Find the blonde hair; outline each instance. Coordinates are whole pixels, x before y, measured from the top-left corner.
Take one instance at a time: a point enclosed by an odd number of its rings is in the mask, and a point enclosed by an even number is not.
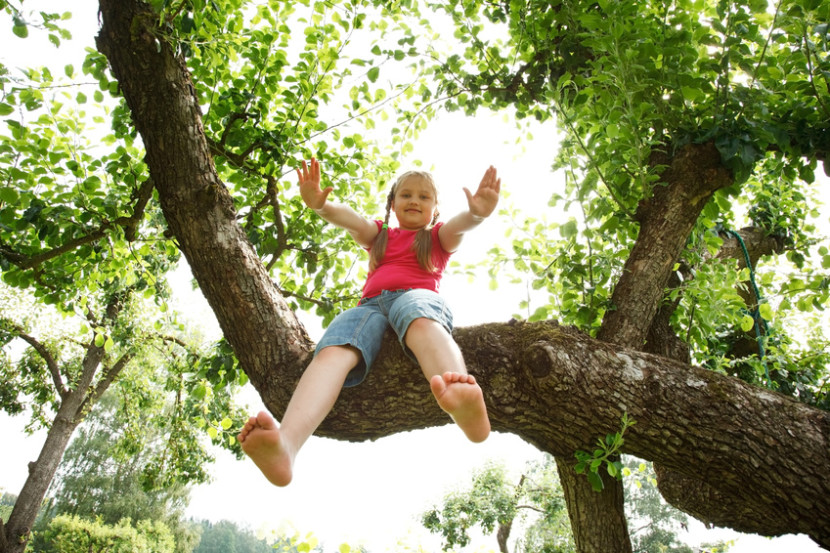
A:
[[[398,177],[387,196],[386,211],[383,226],[373,242],[370,252],[370,270],[375,270],[383,260],[388,242],[388,226],[391,210],[398,187],[408,179],[412,177],[420,177],[431,186],[435,195],[437,206],[438,200],[438,191],[433,178],[429,172],[421,171],[407,171]],[[432,239],[431,230],[437,222],[439,214],[437,208],[429,226],[417,231],[412,247],[415,252],[419,265],[428,272],[435,272],[435,268],[432,262]]]

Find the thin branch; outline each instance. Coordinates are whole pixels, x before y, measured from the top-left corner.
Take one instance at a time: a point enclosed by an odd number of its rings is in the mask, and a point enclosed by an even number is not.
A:
[[[320,300],[285,290],[278,286],[277,285],[278,290],[283,297],[293,297],[303,301],[305,301],[321,307],[328,307],[332,304],[348,300],[353,300],[356,296],[346,296],[334,298],[330,300]]]
[[[569,118],[562,117],[571,134],[577,141],[580,147],[592,166],[593,166],[603,184],[616,204],[629,218],[634,219],[634,214],[625,206],[617,195],[588,148],[584,143],[581,137],[574,128]],[[565,113],[558,99],[555,102],[560,113]]]
[[[32,336],[24,332],[23,328],[15,324],[10,321],[6,321],[17,336],[29,344],[41,357],[45,361],[52,378],[57,393],[63,398],[68,392],[64,385],[57,361],[44,344]]]
[[[534,511],[539,513],[543,513],[543,515],[546,511],[535,506],[531,505],[516,505],[515,509],[525,509]]]
[[[308,142],[319,136],[328,132],[335,128],[339,127],[367,114],[377,110],[384,105],[402,95],[411,88],[415,81],[413,81],[408,84],[396,94],[388,97],[379,103],[375,104],[352,116],[340,122],[330,126],[308,137],[307,139],[295,144],[295,146]]]
[[[808,66],[809,82],[815,98],[821,107],[823,112],[830,117],[830,113],[827,106],[822,99],[822,95],[817,90],[813,73],[813,66],[812,57],[810,54],[810,50],[807,38],[806,22],[802,24],[805,26],[804,39],[804,48],[806,59]],[[826,71],[824,74],[826,80]]]
[[[135,240],[139,222],[143,219],[146,206],[152,196],[153,186],[152,179],[143,182],[134,196],[136,200],[133,215],[126,217],[120,217],[113,221],[104,220],[103,224],[95,230],[84,236],[70,240],[59,246],[30,257],[21,254],[8,246],[0,244],[0,253],[8,259],[14,265],[23,270],[34,269],[46,262],[76,249],[81,246],[99,241],[106,236],[107,231],[115,227],[123,227],[125,234],[125,238],[129,241]]]
[[[104,376],[97,384],[91,393],[88,395],[79,408],[78,413],[83,413],[87,407],[95,404],[109,387],[115,380],[133,357],[133,355],[128,353],[123,356],[111,367],[105,370]]]

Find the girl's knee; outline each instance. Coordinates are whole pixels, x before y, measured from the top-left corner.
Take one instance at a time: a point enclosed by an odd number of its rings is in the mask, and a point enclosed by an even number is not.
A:
[[[434,326],[439,324],[437,322],[431,319],[424,317],[420,317],[413,319],[409,326],[408,331],[413,329],[416,331],[427,330]]]
[[[438,332],[446,332],[442,325],[433,319],[422,317],[418,317],[411,321],[406,331],[406,338],[416,338],[422,336],[428,336],[433,333]]]
[[[362,358],[359,348],[346,344],[344,345],[333,345],[324,347],[318,351],[312,362],[323,363],[332,363],[332,362],[346,366],[355,366]]]

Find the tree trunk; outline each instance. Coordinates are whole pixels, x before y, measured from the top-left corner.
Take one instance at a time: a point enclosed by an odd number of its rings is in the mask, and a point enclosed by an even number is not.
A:
[[[512,520],[507,523],[499,525],[497,532],[497,541],[499,548],[500,553],[509,553],[508,542],[512,528],[513,520]]]
[[[674,265],[679,257],[702,209],[716,189],[731,183],[731,175],[720,167],[720,157],[713,145],[687,145],[669,159],[661,151],[653,154],[653,164],[668,166],[662,173],[662,181],[656,185],[651,196],[640,204],[637,214],[640,232],[612,296],[613,309],[608,311],[598,334],[600,339],[625,347],[641,349],[659,309]],[[624,492],[621,482],[602,474],[605,486],[602,492],[595,492],[587,482],[564,473],[573,465],[562,459],[556,459],[579,553],[599,551],[632,551],[624,511]],[[595,531],[597,520],[603,520],[602,532]],[[592,444],[582,446],[587,449]]]
[[[60,409],[49,430],[45,441],[37,460],[29,464],[29,474],[20,493],[4,530],[6,544],[0,543],[2,553],[23,553],[31,536],[31,531],[49,487],[60,463],[64,452],[78,423],[73,418],[74,410],[68,406]]]
[[[643,345],[649,328],[662,300],[670,275],[702,210],[715,191],[734,182],[731,173],[722,166],[720,154],[712,143],[685,145],[670,158],[658,150],[652,154],[652,166],[666,166],[650,197],[641,202],[636,215],[640,228],[637,240],[626,262],[621,276],[614,289],[611,302],[614,307],[607,312],[598,335],[599,339],[626,347],[639,348]]]
[[[287,402],[296,382],[284,376],[290,374],[297,379],[310,357],[313,346],[305,330],[274,285],[238,223],[232,200],[216,172],[202,127],[201,112],[187,69],[167,43],[161,43],[151,30],[155,16],[149,6],[138,0],[124,1],[102,0],[100,6],[103,24],[97,42],[99,50],[107,56],[145,144],[146,158],[167,222],[222,329],[243,367],[257,378],[255,386],[269,388]],[[256,348],[244,346],[255,342]]]
[[[483,386],[494,430],[515,433],[545,451],[566,459],[600,435],[616,432],[625,411],[638,423],[627,434],[624,451],[662,464],[683,474],[694,475],[734,499],[787,524],[790,531],[807,533],[830,546],[830,481],[822,477],[830,468],[830,415],[785,397],[706,370],[598,341],[552,323],[507,324],[458,329],[455,335],[471,371]],[[185,67],[168,46],[143,27],[154,20],[149,8],[137,0],[100,0],[103,25],[97,47],[108,57],[147,149],[147,164],[157,187],[165,216],[221,326],[248,376],[271,411],[281,414],[312,349],[308,336],[272,283],[237,224],[230,197],[214,171],[203,133],[197,101]],[[375,367],[362,386],[345,390],[317,434],[347,440],[373,439],[399,432],[449,423],[448,416],[437,407],[419,371],[388,335]],[[756,529],[775,536],[781,524]],[[679,249],[663,272],[670,271]]]
[[[622,553],[632,551],[625,515],[623,489],[619,481],[609,476],[606,471],[600,470],[600,476],[605,486],[600,494],[594,490],[584,475],[577,474],[574,469],[575,462],[571,462],[562,457],[556,457],[558,471],[568,507],[576,549],[581,553],[604,553],[611,551]],[[608,549],[613,544],[616,549]],[[601,501],[594,499],[601,496]]]
[[[708,525],[725,526],[744,532],[755,532],[760,527],[772,527],[776,521],[763,521],[759,517],[767,516],[755,512],[749,507],[692,476],[684,475],[655,463],[654,468],[657,476],[658,488],[664,499],[675,507],[689,514]],[[780,238],[767,236],[762,230],[754,228],[744,228],[739,231],[740,240],[733,234],[723,234],[724,243],[716,255],[720,259],[735,259],[739,269],[747,266],[746,255],[754,268],[761,256],[782,252],[785,246]],[[670,324],[671,315],[679,302],[679,298],[671,304],[663,303],[652,323],[644,351],[671,358],[686,363],[690,362],[688,345],[676,336]],[[751,292],[741,289],[740,293],[749,308],[754,308],[757,299]],[[679,286],[680,280],[674,276],[670,287]],[[786,526],[780,526],[777,531],[782,534],[787,533]],[[753,337],[750,341],[757,346]]]

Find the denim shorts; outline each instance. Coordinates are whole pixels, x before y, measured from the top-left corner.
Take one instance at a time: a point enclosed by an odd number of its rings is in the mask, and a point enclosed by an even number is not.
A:
[[[433,291],[424,289],[411,289],[409,290],[383,291],[380,295],[364,299],[356,306],[337,315],[326,330],[315,350],[315,355],[324,348],[329,346],[350,345],[358,349],[362,355],[362,359],[347,376],[344,387],[350,387],[361,383],[367,375],[381,347],[384,334],[388,327],[392,327],[407,355],[417,362],[414,356],[404,342],[404,337],[409,326],[415,319],[426,318],[439,322],[450,334],[452,330],[452,313],[443,298]]]

